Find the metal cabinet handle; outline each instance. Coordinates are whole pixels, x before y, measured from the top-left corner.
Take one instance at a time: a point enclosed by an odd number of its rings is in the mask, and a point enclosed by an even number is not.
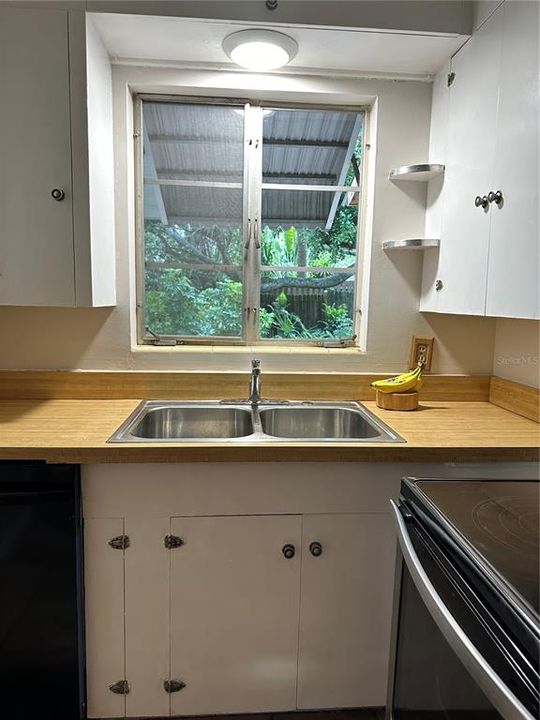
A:
[[[295,554],[295,546],[291,544],[285,544],[282,549],[283,554],[286,559],[290,559],[294,558]]]
[[[253,226],[251,218],[248,218],[247,238],[243,247],[247,250],[249,247],[251,242]]]
[[[437,279],[435,283],[435,290],[438,292],[442,290],[444,286],[443,281],[439,279]]]
[[[120,695],[126,695],[130,693],[130,688],[129,683],[125,680],[121,680],[109,685],[109,689],[112,693]]]
[[[54,188],[51,192],[51,197],[55,200],[59,202],[62,201],[65,197],[65,191],[59,188]]]
[[[312,556],[317,557],[321,556],[323,551],[321,543],[317,541],[310,543],[309,550]]]
[[[254,232],[255,245],[256,249],[260,249],[261,246],[260,243],[259,221],[257,217],[254,222],[255,225]]]
[[[439,629],[458,657],[495,707],[507,720],[533,720],[532,716],[486,661],[453,616],[436,590],[421,563],[408,532],[407,525],[396,503],[391,499],[390,504],[396,527],[399,544],[403,558],[413,581],[425,605]]]
[[[488,198],[488,196],[484,195],[485,196],[481,196],[477,195],[474,202],[476,208],[477,207],[487,208],[489,203]]]
[[[503,197],[502,192],[499,190],[495,192],[491,191],[490,191],[487,197],[487,198],[490,204],[491,203],[495,202],[495,204],[499,206],[502,202],[503,201]]]

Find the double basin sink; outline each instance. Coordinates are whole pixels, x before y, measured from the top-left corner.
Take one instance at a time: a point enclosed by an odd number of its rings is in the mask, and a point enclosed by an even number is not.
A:
[[[360,404],[355,402],[321,402],[267,401],[254,405],[248,402],[200,401],[143,401],[109,439],[110,443],[170,442],[221,442],[241,443],[258,442],[365,442],[369,443],[388,442],[405,442],[402,438]]]

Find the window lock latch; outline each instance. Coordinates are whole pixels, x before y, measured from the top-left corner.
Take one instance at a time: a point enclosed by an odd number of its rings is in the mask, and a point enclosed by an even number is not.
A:
[[[168,339],[164,338],[157,333],[153,331],[147,326],[145,329],[147,333],[148,333],[153,337],[150,341],[152,345],[159,346],[177,346],[177,341],[173,339]]]
[[[322,343],[322,347],[327,348],[341,348],[354,347],[356,338],[358,336],[354,335],[350,338],[344,338],[333,340],[329,340]]]

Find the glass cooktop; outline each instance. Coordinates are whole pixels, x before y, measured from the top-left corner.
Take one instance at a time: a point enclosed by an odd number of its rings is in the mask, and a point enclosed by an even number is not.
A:
[[[539,585],[540,545],[539,522],[540,482],[532,481],[452,480],[423,479],[416,481],[412,482],[444,516],[447,520],[473,547],[530,609],[539,615]]]

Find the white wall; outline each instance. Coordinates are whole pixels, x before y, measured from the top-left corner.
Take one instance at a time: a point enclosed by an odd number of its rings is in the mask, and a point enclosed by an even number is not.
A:
[[[533,320],[497,319],[496,328],[493,364],[493,374],[503,378],[535,387],[540,387],[539,349],[540,345],[540,322]]]
[[[0,350],[0,368],[119,369],[246,369],[251,354],[263,357],[266,370],[399,371],[407,365],[411,334],[435,335],[436,341],[433,371],[445,373],[491,373],[495,323],[492,319],[438,315],[422,316],[417,312],[422,266],[421,253],[385,253],[380,249],[383,240],[421,236],[424,230],[425,186],[398,187],[387,180],[391,167],[427,160],[430,123],[431,89],[430,83],[245,74],[135,67],[115,67],[114,74],[117,271],[117,307],[113,309],[92,309],[0,308],[0,332],[4,341]],[[160,348],[132,349],[134,302],[133,158],[130,87],[136,90],[231,95],[263,99],[282,98],[307,102],[377,104],[377,129],[370,136],[371,173],[374,193],[372,250],[368,237],[366,266],[370,266],[369,306],[363,305],[363,321],[367,331],[367,354],[352,350],[259,351],[251,348],[217,349],[208,352],[195,348]]]

